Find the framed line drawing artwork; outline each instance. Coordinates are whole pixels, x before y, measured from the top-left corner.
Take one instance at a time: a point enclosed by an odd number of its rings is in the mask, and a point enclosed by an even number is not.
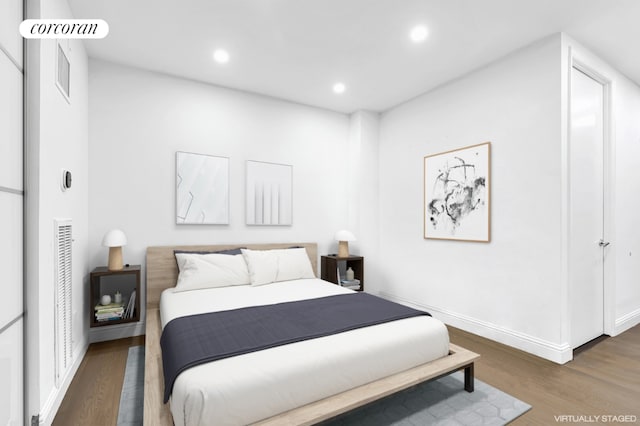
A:
[[[246,164],[246,225],[292,225],[292,181],[293,167],[288,165],[248,160]]]
[[[176,152],[176,224],[209,224],[224,225],[229,224],[229,158],[184,152]]]
[[[432,239],[486,242],[490,242],[490,186],[491,182],[490,169],[491,142],[479,144],[424,157],[424,239]]]

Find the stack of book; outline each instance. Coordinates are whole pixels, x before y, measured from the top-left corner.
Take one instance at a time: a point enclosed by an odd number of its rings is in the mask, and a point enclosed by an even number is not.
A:
[[[95,306],[95,317],[97,322],[102,322],[109,321],[118,320],[122,319],[125,311],[123,303],[111,303],[106,305],[99,304]]]
[[[360,280],[356,279],[350,280],[342,279],[340,280],[341,284],[340,285],[347,288],[354,290],[359,290],[360,288]]]
[[[337,278],[338,282],[338,285],[354,290],[360,290],[360,280],[357,279],[347,280],[345,276],[341,276],[339,267],[338,266],[336,273]]]
[[[136,292],[137,291],[133,290],[131,295],[127,304],[127,306],[124,312],[123,318],[128,319],[133,317],[135,313],[135,306]]]

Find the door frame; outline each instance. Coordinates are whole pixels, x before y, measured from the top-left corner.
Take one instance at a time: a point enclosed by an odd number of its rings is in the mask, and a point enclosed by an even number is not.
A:
[[[603,85],[604,94],[603,103],[603,157],[602,172],[603,192],[602,196],[603,204],[603,240],[613,243],[603,250],[603,333],[609,335],[615,335],[615,256],[616,246],[613,237],[615,233],[615,226],[613,218],[613,207],[615,198],[614,189],[614,166],[615,155],[612,96],[613,92],[613,80],[600,70],[604,67],[596,60],[592,60],[587,56],[581,55],[569,46],[566,73],[566,124],[566,138],[563,138],[562,154],[563,170],[562,188],[563,196],[563,266],[566,290],[566,326],[563,330],[566,337],[565,342],[571,342],[572,325],[571,320],[572,301],[569,262],[570,213],[569,204],[570,191],[569,166],[569,147],[571,139],[571,99],[572,73],[573,67]]]

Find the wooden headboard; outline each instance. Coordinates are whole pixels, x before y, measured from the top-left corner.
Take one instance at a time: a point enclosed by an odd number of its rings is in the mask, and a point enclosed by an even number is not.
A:
[[[238,248],[246,248],[254,250],[261,250],[278,249],[294,247],[304,247],[310,260],[315,275],[318,276],[317,265],[317,243],[271,243],[269,244],[237,244],[215,245],[171,246],[164,246],[148,247],[146,257],[146,286],[147,308],[158,308],[161,292],[167,288],[174,287],[177,281],[178,271],[174,250],[203,251],[215,251],[228,250]]]

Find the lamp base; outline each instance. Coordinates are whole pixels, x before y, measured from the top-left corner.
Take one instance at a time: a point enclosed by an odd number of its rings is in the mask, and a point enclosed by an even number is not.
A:
[[[338,253],[338,257],[347,257],[349,256],[348,245],[348,241],[339,241]]]
[[[122,247],[110,247],[109,250],[108,265],[108,269],[112,271],[121,270],[123,269],[122,251]]]

